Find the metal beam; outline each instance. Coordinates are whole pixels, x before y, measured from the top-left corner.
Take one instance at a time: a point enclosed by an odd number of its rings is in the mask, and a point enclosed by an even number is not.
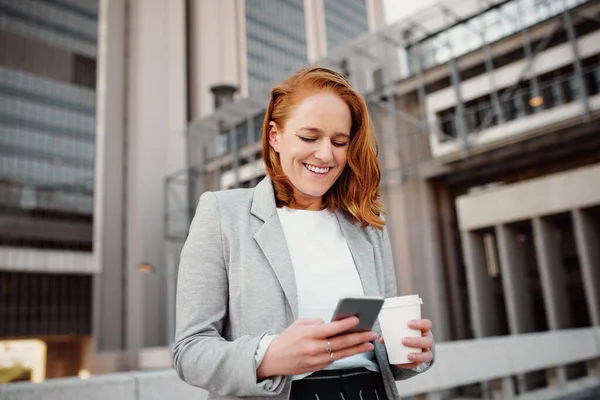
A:
[[[570,10],[565,10],[563,14],[566,29],[574,60],[575,75],[582,97],[581,101],[584,107],[583,119],[588,124],[591,120],[591,109],[589,101],[589,94],[584,80],[583,73],[578,45],[572,17]]]
[[[247,122],[247,127],[248,143],[251,144],[256,142],[254,137],[255,133],[254,118],[249,118]],[[256,159],[256,154],[253,150],[248,157],[248,162],[253,164]],[[258,183],[256,177],[252,177],[250,182],[250,186],[253,187]]]
[[[420,53],[417,56],[417,75],[418,97],[420,105],[421,111],[421,128],[424,133],[428,134],[430,131],[428,116],[428,109],[426,99],[426,85],[424,79],[423,72],[423,68],[422,61]],[[416,50],[420,50],[417,47]]]
[[[399,135],[397,124],[397,117],[398,111],[396,105],[395,89],[392,75],[390,69],[385,67],[390,65],[388,52],[384,50],[384,67],[383,72],[384,78],[384,91],[386,94],[388,99],[387,104],[391,122],[391,136]],[[400,146],[399,147],[396,151],[398,159],[398,163],[400,166],[400,177],[403,181],[405,176],[403,159]],[[385,157],[385,149],[381,154]]]
[[[501,123],[505,121],[504,111],[503,110],[499,99],[495,76],[495,70],[493,62],[493,57],[490,45],[486,38],[485,34],[485,30],[480,30],[472,29],[478,32],[481,38],[483,45],[483,53],[485,64],[486,72],[488,76],[492,90],[491,95],[492,105],[495,110],[499,120]]]
[[[457,103],[455,109],[455,118],[458,136],[462,144],[462,149],[465,153],[469,148],[467,127],[466,125],[464,104],[462,96],[460,73],[457,61],[450,38],[446,32],[445,39],[446,37],[446,45],[450,51],[451,57],[449,63],[451,83],[453,87],[456,100]],[[452,12],[442,5],[439,6],[447,17],[445,18],[452,18]]]
[[[221,139],[221,131],[219,130],[215,136],[214,148],[215,160],[215,164],[213,172],[213,186],[212,191],[221,190],[221,164],[218,160],[223,156],[219,154],[219,143]]]
[[[536,58],[540,51],[546,47],[554,35],[560,22],[556,22],[550,30],[536,47],[531,55],[528,57],[526,65],[524,66],[517,79],[515,84],[508,90],[503,93],[500,99],[501,103],[505,101],[513,95],[518,83],[522,81],[524,76],[530,73],[531,69]],[[480,125],[477,129],[477,132],[480,132],[484,130],[488,127],[492,120],[493,115],[493,111],[486,115],[484,119]]]
[[[578,12],[577,15],[583,18],[600,24],[600,18],[596,17],[597,16],[588,13],[582,12]]]
[[[395,112],[409,123],[414,126],[420,129],[422,128],[422,121],[410,114],[403,110],[396,108]],[[380,103],[386,103],[390,100],[385,95],[385,100],[379,99],[368,102],[374,106],[377,106],[383,109],[387,109]]]
[[[234,173],[235,179],[235,188],[239,187],[239,182],[240,184],[239,177],[239,147],[237,131],[237,126],[229,127],[228,133],[229,139],[231,144],[233,156],[232,168]]]
[[[186,148],[186,164],[188,172],[187,201],[187,213],[188,221],[191,222],[195,214],[196,193],[198,193],[196,178],[193,167],[194,163],[193,158],[193,151],[197,156],[201,164],[200,165],[204,164],[204,151],[197,151],[197,149],[203,149],[204,141],[203,135],[196,135],[189,127],[187,131]],[[195,135],[195,141],[197,141],[197,146],[192,145],[193,141],[190,138]]]

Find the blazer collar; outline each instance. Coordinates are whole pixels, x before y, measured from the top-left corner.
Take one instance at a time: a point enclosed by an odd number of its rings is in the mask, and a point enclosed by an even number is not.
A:
[[[267,176],[255,187],[250,213],[264,222],[254,235],[256,241],[262,250],[275,273],[285,294],[295,321],[298,317],[298,304],[296,284],[293,266],[282,227],[277,214],[274,191],[271,179]],[[370,296],[380,295],[375,268],[373,247],[367,239],[364,231],[358,224],[354,223],[342,212],[336,212],[341,229],[345,237],[359,274],[365,295]]]
[[[263,221],[267,221],[271,217],[276,214],[276,205],[274,191],[272,182],[269,176],[266,176],[263,180],[258,183],[254,190],[253,198],[251,206],[251,213]]]
[[[270,178],[267,176],[255,187],[251,209],[251,213],[265,223],[254,233],[254,238],[274,271],[283,290],[290,307],[294,320],[298,319],[298,305],[297,292],[294,272],[287,244],[281,224],[277,215],[274,191]]]

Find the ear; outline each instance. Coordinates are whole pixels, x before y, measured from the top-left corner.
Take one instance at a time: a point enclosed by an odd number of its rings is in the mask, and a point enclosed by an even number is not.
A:
[[[268,129],[269,129],[268,134],[269,143],[273,149],[277,152],[279,152],[279,142],[281,134],[275,122],[271,121],[269,124]]]

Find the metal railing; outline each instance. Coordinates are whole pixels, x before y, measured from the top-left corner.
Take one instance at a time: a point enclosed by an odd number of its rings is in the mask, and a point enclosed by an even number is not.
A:
[[[552,109],[573,102],[582,100],[584,96],[575,72],[570,72],[541,81],[538,88],[539,96],[527,81],[521,82],[511,95],[501,103],[501,109],[503,121],[491,102],[490,96],[486,96],[465,105],[464,114],[465,123],[468,133],[479,133],[490,127],[532,115],[542,111]],[[439,114],[439,124],[441,131],[445,134],[442,140],[453,140],[459,137],[456,126],[457,118],[455,108]],[[600,63],[583,69],[583,79],[589,96],[600,94]],[[488,114],[492,114],[492,118],[487,118]]]

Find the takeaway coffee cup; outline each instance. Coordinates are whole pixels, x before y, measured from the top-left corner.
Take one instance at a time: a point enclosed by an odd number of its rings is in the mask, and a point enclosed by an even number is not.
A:
[[[379,320],[390,364],[404,364],[413,362],[408,359],[408,354],[421,352],[422,350],[409,347],[403,345],[402,340],[406,337],[421,337],[421,331],[408,328],[408,322],[417,319],[421,319],[421,311],[422,299],[417,295],[411,295],[384,299],[385,301],[379,315]]]

